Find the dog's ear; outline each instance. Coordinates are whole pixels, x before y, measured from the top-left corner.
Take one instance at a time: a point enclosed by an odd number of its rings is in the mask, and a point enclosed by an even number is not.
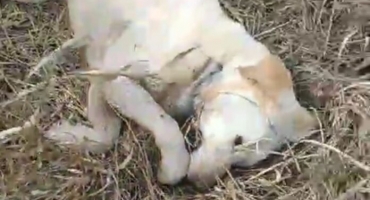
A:
[[[244,66],[238,68],[239,72],[243,79],[249,83],[251,83],[266,91],[274,92],[278,92],[284,89],[291,89],[293,85],[292,79],[291,75],[289,71],[285,66],[282,60],[277,56],[269,55],[262,60],[254,66]]]

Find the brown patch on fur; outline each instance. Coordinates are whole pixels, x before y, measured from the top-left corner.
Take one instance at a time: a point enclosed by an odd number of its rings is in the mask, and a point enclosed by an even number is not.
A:
[[[270,98],[262,92],[259,88],[245,82],[234,82],[230,83],[221,85],[217,85],[205,91],[201,94],[201,98],[206,102],[208,102],[212,100],[216,97],[221,93],[230,93],[235,94],[242,93],[246,91],[251,91],[254,95],[258,102],[258,103],[263,110],[267,113],[276,105],[276,101]]]
[[[238,92],[248,90],[253,90],[254,88],[249,85],[244,83],[245,82],[231,82],[231,83],[216,85],[211,87],[204,91],[200,94],[202,99],[206,102],[208,102],[212,100],[217,97],[220,93],[227,92],[237,93]]]
[[[257,66],[253,67],[242,67],[238,69],[241,75],[247,82],[251,82],[251,81],[255,83],[255,87],[262,91],[268,96],[277,101],[278,96],[280,95],[282,90],[292,88],[293,84],[291,75],[289,71],[285,66],[281,59],[278,56],[270,55],[262,60]]]
[[[203,72],[207,66],[210,59],[208,57],[204,56],[202,52],[198,50],[193,48],[193,49],[188,50],[179,54],[171,61],[162,67],[158,75],[163,80],[168,83],[175,83],[176,85],[187,86],[191,85]]]
[[[163,91],[160,92],[160,93],[155,100],[156,100],[158,104],[160,104],[167,113],[174,113],[174,104],[176,101],[175,99],[179,98],[180,95],[181,97],[181,93],[184,89],[184,87],[180,85],[173,83],[172,84],[168,84]]]
[[[246,91],[251,91],[255,96],[261,106],[267,111],[274,108],[282,91],[293,87],[293,84],[290,72],[285,66],[281,59],[278,56],[270,55],[262,60],[262,61],[255,66],[247,67],[242,67],[238,68],[239,72],[245,81],[237,81],[225,84],[219,85],[214,86],[209,89],[201,94],[202,98],[206,101],[210,101],[218,95],[223,92],[236,93]]]
[[[78,50],[80,58],[80,62],[79,63],[81,68],[84,69],[88,69],[89,67],[87,62],[86,53],[86,46],[82,46],[84,47],[80,47]]]

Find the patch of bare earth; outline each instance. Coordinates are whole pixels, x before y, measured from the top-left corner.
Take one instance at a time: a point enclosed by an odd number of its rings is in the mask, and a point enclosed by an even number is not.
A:
[[[70,54],[67,64],[52,66],[29,78],[28,74],[44,55],[58,47],[67,39],[71,37],[63,17],[67,13],[63,1],[50,1],[37,5],[27,5],[8,0],[0,0],[0,131],[22,126],[30,119],[36,121],[36,126],[28,126],[21,133],[1,139],[0,152],[0,197],[6,199],[191,199],[314,200],[336,199],[341,200],[364,200],[370,198],[370,135],[368,131],[370,127],[369,113],[370,103],[370,46],[370,3],[366,0],[223,0],[222,4],[230,17],[245,25],[246,29],[284,59],[287,65],[293,71],[298,96],[303,104],[315,111],[321,123],[321,129],[311,138],[289,148],[264,163],[249,169],[237,169],[232,171],[234,178],[226,177],[224,181],[207,191],[196,191],[190,186],[165,187],[156,183],[155,174],[158,153],[151,135],[127,120],[121,137],[114,148],[104,155],[88,155],[65,149],[60,149],[50,142],[43,139],[40,133],[53,123],[62,118],[67,118],[71,121],[82,121],[86,119],[84,112],[86,105],[85,96],[86,80],[69,77],[65,74],[78,68],[78,54]]]

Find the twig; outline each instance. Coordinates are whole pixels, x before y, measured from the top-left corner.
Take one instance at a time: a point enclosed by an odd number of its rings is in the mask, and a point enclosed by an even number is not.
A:
[[[45,65],[53,63],[53,64],[58,63],[62,59],[65,52],[71,49],[75,49],[83,46],[87,44],[91,41],[91,37],[88,35],[83,35],[83,36],[70,39],[65,42],[59,47],[55,50],[51,52],[48,56],[43,57],[39,63],[32,69],[30,71],[26,78],[28,79],[29,78],[34,74],[40,70],[40,68],[44,67]]]
[[[339,197],[335,199],[337,200],[345,200],[349,199],[348,197],[358,191],[358,190],[369,182],[369,179],[367,178],[363,180],[362,180],[350,188],[345,192],[338,196]]]
[[[273,165],[270,167],[249,178],[246,182],[248,182],[254,180],[271,171],[275,169],[280,166],[285,165],[283,164],[288,164],[295,161],[294,160],[293,158],[292,158],[290,158],[286,160]],[[299,159],[314,157],[314,155],[307,155],[309,156],[304,156]]]
[[[268,34],[273,32],[278,29],[289,24],[290,22],[291,24],[291,21],[287,21],[289,22],[286,22],[282,24],[276,26],[272,28],[262,32],[254,35],[255,38],[260,38]]]
[[[338,54],[338,58],[341,58],[343,52],[346,46],[346,45],[352,36],[356,34],[358,30],[356,29],[352,31],[343,39],[343,40],[340,47]]]
[[[110,79],[117,78],[115,77],[122,76],[126,76],[132,79],[141,79],[148,76],[152,75],[156,75],[156,73],[151,71],[147,70],[146,69],[148,65],[145,61],[136,61],[135,63],[129,64],[120,68],[117,70],[89,70],[75,71],[68,74],[70,76],[79,76],[91,78]],[[140,62],[145,62],[143,63],[145,64],[141,63]]]
[[[62,63],[62,61],[61,61],[64,57],[64,53],[70,50],[79,48],[87,45],[93,41],[93,39],[90,34],[91,33],[87,33],[87,34],[75,37],[66,41],[59,47],[53,51],[48,55],[42,58],[40,62],[33,68],[27,76],[27,79],[40,70],[40,68],[41,68],[50,63],[51,64]],[[109,29],[108,35],[105,36],[109,37],[107,39],[108,42],[112,42],[114,38],[117,38],[128,26],[129,22],[125,21],[126,22],[121,22],[113,23],[112,26],[115,26],[116,29],[122,25],[122,31],[115,32],[111,32],[110,30],[111,26]],[[117,35],[112,35],[115,33],[120,33]]]
[[[39,110],[35,110],[37,111],[29,118],[29,120],[24,123],[23,126],[14,127],[0,132],[0,140],[3,140],[7,138],[8,136],[20,133],[21,131],[29,128],[35,125],[38,118],[39,112]]]
[[[55,79],[54,78],[50,78],[52,79],[39,83],[33,87],[32,88],[20,91],[14,98],[10,99],[0,103],[0,108],[3,108],[14,102],[19,100],[24,97],[45,87],[48,83],[54,83],[55,81]]]
[[[328,47],[330,40],[331,33],[333,25],[334,16],[335,12],[336,11],[335,6],[333,6],[331,12],[331,14],[329,20],[329,26],[327,31],[327,35],[325,41],[325,48],[323,54],[325,56],[327,52]],[[337,0],[335,0],[334,3],[337,3]]]
[[[370,167],[358,161],[349,155],[332,146],[328,145],[327,144],[312,140],[302,140],[301,142],[313,144],[318,146],[323,147],[330,150],[335,152],[341,156],[349,160],[355,165],[360,168],[368,172],[370,172]]]

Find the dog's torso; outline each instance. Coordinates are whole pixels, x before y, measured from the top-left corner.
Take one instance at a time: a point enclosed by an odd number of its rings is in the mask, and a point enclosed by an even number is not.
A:
[[[180,54],[160,70],[158,76],[147,77],[137,82],[142,86],[150,93],[157,103],[161,105],[166,112],[173,116],[180,115],[191,112],[192,108],[192,97],[189,88],[192,84],[199,76],[205,68],[209,58],[200,50],[195,47]],[[114,70],[121,69],[133,65],[139,61],[147,62],[151,62],[151,53],[152,43],[161,43],[157,45],[169,45],[166,41],[168,34],[158,35],[157,37],[149,36],[147,24],[142,25],[140,21],[131,23],[114,36],[108,36],[103,34],[86,47],[86,58],[89,68],[100,70]],[[148,38],[152,40],[149,45]],[[150,67],[148,63],[147,67]]]
[[[96,0],[88,0],[84,1],[72,0],[68,0],[68,4],[70,19],[70,25],[76,37],[84,35],[90,35],[93,40],[91,46],[95,46],[94,50],[89,49],[87,58],[91,65],[98,67],[97,60],[101,60],[107,54],[116,58],[124,56],[126,61],[145,59],[150,60],[152,68],[162,68],[164,64],[172,60],[175,56],[196,46],[196,40],[199,35],[200,20],[196,21],[194,16],[188,14],[204,14],[200,12],[197,6],[201,1],[197,0],[186,1],[170,0],[155,0],[151,1],[145,0],[119,0],[121,1],[111,0],[102,1]],[[123,62],[110,59],[109,56],[104,59],[107,66],[99,66],[108,69],[118,67]],[[129,46],[136,49],[121,54],[119,50],[127,42]],[[126,22],[130,28],[128,30],[124,28]],[[105,48],[109,45],[109,50]],[[125,37],[120,36],[125,35]]]

